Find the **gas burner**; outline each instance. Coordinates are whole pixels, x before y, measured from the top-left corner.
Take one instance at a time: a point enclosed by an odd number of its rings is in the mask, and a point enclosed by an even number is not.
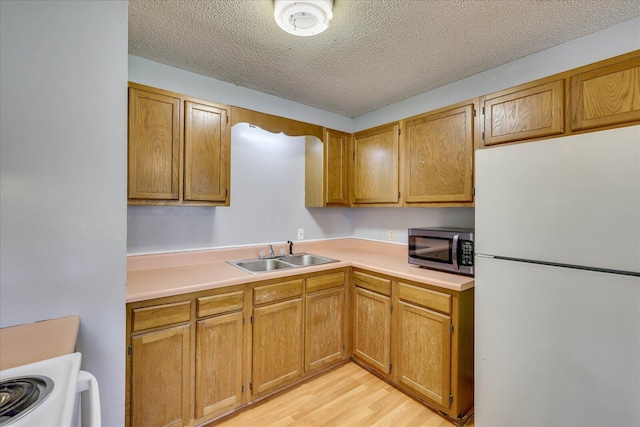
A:
[[[18,377],[0,381],[0,426],[7,426],[12,424],[34,409],[44,401],[49,395],[54,387],[54,383],[49,377],[43,376],[29,376],[27,377]]]

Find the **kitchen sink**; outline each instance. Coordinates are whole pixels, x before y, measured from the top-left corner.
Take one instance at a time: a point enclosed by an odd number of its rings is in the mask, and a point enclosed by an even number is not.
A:
[[[317,255],[305,253],[269,258],[260,258],[237,260],[228,261],[226,262],[252,274],[263,273],[272,271],[298,268],[325,264],[329,263],[338,262],[338,260]]]
[[[282,261],[297,266],[306,266],[319,265],[339,261],[334,259],[324,257],[317,255],[305,253],[298,254],[290,255],[281,258]]]

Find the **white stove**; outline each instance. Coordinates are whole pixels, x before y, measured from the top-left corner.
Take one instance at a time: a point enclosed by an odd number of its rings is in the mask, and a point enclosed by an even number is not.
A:
[[[15,427],[33,426],[46,427],[68,427],[79,426],[81,422],[80,393],[89,391],[89,420],[92,427],[101,426],[98,384],[93,374],[80,370],[81,362],[81,353],[73,353],[0,371],[0,427],[8,426]]]

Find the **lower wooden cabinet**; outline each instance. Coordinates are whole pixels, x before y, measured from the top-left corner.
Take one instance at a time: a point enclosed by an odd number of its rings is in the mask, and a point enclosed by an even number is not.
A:
[[[342,271],[338,273],[307,278],[305,285],[306,290],[305,303],[305,371],[310,372],[341,361],[345,358],[345,273]]]
[[[353,321],[354,358],[360,363],[390,381],[400,389],[453,418],[461,419],[473,408],[473,306],[474,292],[473,288],[460,292],[448,290],[426,284],[410,282],[364,270],[354,268]]]
[[[390,343],[391,309],[390,297],[366,290],[356,286],[354,290],[354,356],[384,374],[390,374]]]
[[[398,305],[398,350],[397,377],[399,383],[443,409],[448,409],[450,405],[450,390],[451,382],[450,371],[451,349],[451,317],[421,307],[406,303],[401,301]]]
[[[127,305],[127,337],[128,341],[125,426],[191,426],[201,425],[304,379],[308,375],[342,362],[347,356],[345,349],[346,323],[345,298],[348,270],[343,268],[320,273],[294,276],[286,279],[272,280],[150,301],[131,303]]]
[[[225,412],[238,406],[242,403],[243,343],[243,312],[235,312],[197,321],[196,331],[195,414],[196,418]]]
[[[133,330],[143,327],[149,329],[133,335],[130,342],[131,359],[130,408],[131,424],[135,426],[184,426],[190,422],[190,362],[191,324],[174,325],[176,317],[170,317],[177,312],[190,315],[189,305],[175,304],[153,307],[133,313]],[[157,325],[168,323],[171,325],[153,329]],[[136,313],[139,318],[147,317],[137,323]],[[149,321],[155,317],[155,321]]]
[[[297,378],[303,374],[303,301],[301,297],[295,299],[268,305],[253,309],[253,351],[252,392],[254,396],[261,395]]]
[[[350,357],[424,403],[455,418],[465,415],[473,406],[473,289],[457,292],[423,284],[410,282],[358,268],[344,268],[252,283],[190,294],[127,304],[127,354],[126,426],[195,426],[207,423],[343,362]]]
[[[354,288],[353,295],[353,351],[355,357],[379,372],[385,374],[389,374],[391,369],[391,279],[360,271],[353,271]]]

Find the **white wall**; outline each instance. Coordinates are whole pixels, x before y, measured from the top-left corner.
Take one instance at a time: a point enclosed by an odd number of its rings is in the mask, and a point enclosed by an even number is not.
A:
[[[321,110],[271,95],[200,75],[135,56],[129,55],[129,81],[143,84],[197,97],[215,102],[236,106],[305,122],[324,126],[341,131],[350,132],[353,124],[351,119],[345,116]]]
[[[231,207],[182,207],[130,206],[128,218],[128,250],[129,254],[189,250],[233,245],[283,243],[288,240],[297,241],[297,228],[304,228],[305,239],[314,239],[349,236],[352,232],[348,208],[306,209],[304,205],[305,179],[305,137],[290,137],[280,134],[273,134],[241,122],[232,128],[231,185]]]
[[[127,3],[120,1],[81,2],[16,2],[3,0],[0,4],[0,67],[1,73],[0,136],[0,252],[0,327],[75,314],[82,318],[77,348],[83,355],[83,368],[93,373],[99,381],[102,404],[103,426],[121,425],[124,418],[124,377],[126,234],[126,167]]]

